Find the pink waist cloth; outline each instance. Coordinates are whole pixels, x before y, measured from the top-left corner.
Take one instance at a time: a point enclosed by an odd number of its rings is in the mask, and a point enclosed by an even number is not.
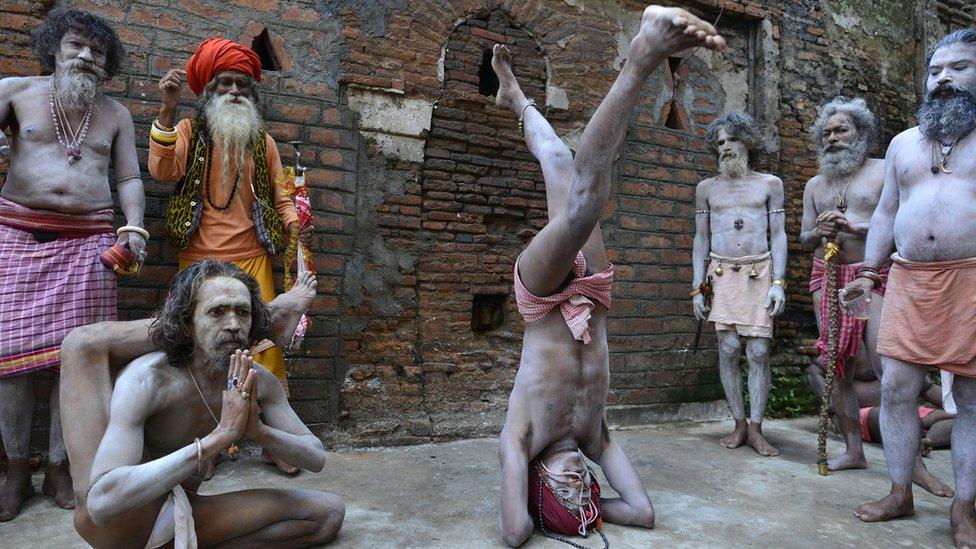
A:
[[[592,311],[595,306],[594,300],[609,310],[611,303],[611,288],[613,277],[613,265],[609,264],[605,270],[589,276],[584,276],[586,272],[586,262],[582,252],[578,252],[573,270],[575,276],[562,291],[556,294],[543,297],[535,296],[525,288],[520,277],[517,259],[514,271],[515,289],[517,305],[526,322],[534,322],[542,318],[558,306],[574,338],[588,345],[591,341],[588,324]]]
[[[839,321],[837,355],[835,370],[838,377],[842,379],[846,376],[846,365],[847,359],[853,359],[858,355],[864,332],[866,322],[848,315],[842,307],[838,307],[838,317]],[[809,288],[810,293],[826,288],[827,279],[826,261],[814,257]],[[819,355],[826,356],[828,347],[827,319],[828,296],[823,296],[820,303],[821,330],[816,344],[816,348]],[[835,286],[836,291],[843,288],[855,278],[858,270],[862,267],[863,263],[837,264],[837,278]],[[873,291],[881,296],[884,296],[891,262],[885,262],[880,271],[883,283]]]

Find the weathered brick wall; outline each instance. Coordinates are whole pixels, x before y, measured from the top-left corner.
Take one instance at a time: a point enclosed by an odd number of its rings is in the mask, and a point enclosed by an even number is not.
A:
[[[300,140],[316,213],[316,243],[320,296],[313,309],[313,328],[300,355],[289,362],[293,403],[304,419],[336,443],[399,444],[497,432],[519,358],[521,323],[511,293],[511,266],[520,248],[545,222],[544,188],[539,170],[519,137],[513,116],[481,93],[483,56],[497,40],[513,49],[516,75],[572,148],[618,71],[643,7],[635,1],[477,0],[386,0],[380,1],[216,0],[82,0],[71,5],[101,13],[114,24],[131,52],[122,73],[109,90],[133,112],[144,166],[147,129],[159,105],[156,82],[166,69],[182,64],[202,38],[218,33],[248,43],[266,28],[281,70],[264,73],[269,126],[287,163],[294,157],[287,141]],[[682,128],[665,127],[671,86],[667,65],[648,83],[615,170],[614,193],[602,227],[618,274],[611,318],[611,404],[617,409],[662,410],[681,402],[720,399],[712,335],[706,334],[702,352],[692,360],[688,351],[695,331],[688,300],[694,183],[715,171],[715,157],[703,146],[703,129],[715,115],[732,108],[752,112],[765,130],[761,167],[781,176],[787,189],[790,303],[778,325],[777,364],[779,375],[794,376],[806,362],[814,332],[806,286],[810,257],[796,246],[804,182],[816,172],[814,149],[807,135],[819,105],[839,93],[864,96],[881,119],[882,135],[872,152],[880,155],[892,136],[911,123],[919,78],[919,16],[925,19],[925,42],[951,22],[941,11],[893,2],[745,1],[727,2],[719,24],[732,46],[723,55],[700,51],[680,68],[682,83],[675,96]],[[53,2],[14,2],[0,1],[0,76],[38,74],[39,64],[27,47],[29,29],[36,27]],[[121,316],[139,318],[156,308],[175,269],[175,252],[154,237],[144,275],[121,283]],[[147,177],[147,224],[156,235],[169,188]],[[719,13],[716,0],[683,2],[712,20]],[[472,315],[490,326],[472,330]],[[188,113],[194,98],[186,94],[182,112]]]

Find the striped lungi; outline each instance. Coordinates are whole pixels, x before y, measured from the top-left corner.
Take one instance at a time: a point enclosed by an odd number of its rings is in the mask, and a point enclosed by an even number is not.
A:
[[[75,215],[27,208],[0,197],[0,379],[43,369],[58,370],[60,345],[67,333],[74,328],[97,322],[117,319],[117,285],[115,273],[105,268],[99,260],[99,254],[116,242],[112,224],[113,214],[110,209]]]

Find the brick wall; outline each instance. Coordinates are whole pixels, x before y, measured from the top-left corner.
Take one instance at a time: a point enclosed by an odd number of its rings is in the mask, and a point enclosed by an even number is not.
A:
[[[129,48],[129,59],[109,91],[133,112],[144,166],[148,126],[158,107],[157,79],[168,69],[182,64],[202,38],[218,33],[248,44],[265,29],[280,70],[264,73],[269,127],[287,164],[294,158],[289,141],[300,140],[317,217],[316,258],[321,296],[314,305],[312,330],[301,352],[289,361],[293,403],[303,419],[334,443],[403,444],[498,432],[519,356],[521,325],[511,294],[511,266],[520,248],[545,222],[544,188],[539,170],[519,138],[514,119],[480,92],[483,57],[495,41],[505,42],[515,53],[515,72],[571,148],[618,72],[643,7],[634,1],[478,0],[439,1],[159,0],[82,0],[71,3],[109,18]],[[613,197],[602,226],[617,273],[610,333],[613,409],[671,409],[676,403],[720,398],[712,336],[706,335],[703,352],[691,359],[688,352],[695,329],[688,298],[694,184],[714,171],[716,162],[703,143],[703,129],[715,115],[732,108],[752,111],[764,130],[762,167],[780,176],[786,184],[791,283],[789,308],[778,324],[776,362],[779,375],[794,376],[807,361],[815,330],[805,285],[810,261],[797,247],[803,183],[817,171],[808,133],[818,106],[838,93],[865,97],[881,119],[882,137],[872,150],[880,155],[891,137],[912,122],[923,44],[959,17],[957,11],[906,9],[899,1],[879,3],[728,0],[719,25],[732,46],[721,56],[701,50],[678,70],[682,80],[672,108],[669,67],[662,67],[645,91],[616,168]],[[52,2],[0,3],[0,76],[38,74],[39,65],[26,43]],[[154,237],[142,276],[122,281],[119,310],[124,318],[144,317],[158,304],[175,269],[175,252]],[[146,174],[149,230],[158,235],[168,186],[154,182]],[[683,3],[712,20],[718,12],[716,0]],[[667,109],[677,109],[682,128],[666,128]],[[188,113],[194,100],[188,92],[181,112]],[[921,37],[917,17],[927,23]]]

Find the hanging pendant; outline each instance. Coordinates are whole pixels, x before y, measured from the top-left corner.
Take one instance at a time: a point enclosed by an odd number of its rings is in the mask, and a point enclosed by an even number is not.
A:
[[[848,207],[848,205],[846,201],[846,198],[845,198],[841,200],[837,206],[837,210],[841,212],[841,213],[845,213]]]
[[[755,268],[756,267],[752,266],[747,274],[749,278],[756,278],[758,277],[758,273]]]
[[[744,224],[744,220],[741,218],[737,218],[734,222],[734,227],[736,230],[740,230],[743,228]]]
[[[940,169],[938,167],[934,166],[932,166],[931,169],[932,174],[937,175],[940,173]]]
[[[720,277],[724,274],[724,270],[722,266],[720,264],[715,270],[715,274]]]
[[[735,264],[731,267],[734,273],[735,272],[739,272],[741,269],[741,265]]]
[[[69,158],[68,159],[69,165],[73,164],[81,159],[82,157],[81,151],[77,147],[73,147],[68,149],[66,153]]]
[[[947,168],[946,168],[944,163],[939,165],[939,170],[943,173],[948,174],[952,174],[953,172]]]

